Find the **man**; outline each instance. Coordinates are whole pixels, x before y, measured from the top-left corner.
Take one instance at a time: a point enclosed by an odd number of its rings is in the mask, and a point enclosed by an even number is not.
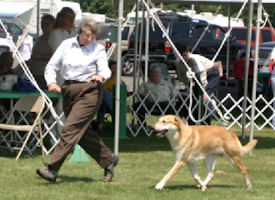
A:
[[[141,102],[141,101],[136,102],[134,105],[134,110],[138,113],[138,117],[140,120],[146,126],[145,118],[146,108],[149,110],[155,105],[156,109],[160,107],[162,111],[166,110],[164,114],[174,114],[174,110],[170,104],[169,106],[169,100],[173,98],[173,97],[178,98],[177,92],[178,93],[177,89],[173,86],[173,84],[167,81],[162,80],[161,77],[161,67],[158,65],[152,65],[149,70],[149,79],[147,82],[143,82],[138,88],[137,92],[138,94],[141,98],[145,98],[146,96],[146,100],[144,101],[142,106],[140,106]],[[154,104],[157,102],[158,106]]]
[[[222,69],[222,65],[221,61],[215,62],[212,61],[207,58],[197,54],[192,54],[189,50],[188,46],[182,45],[178,48],[182,56],[185,61],[195,74],[196,77],[200,82],[206,93],[203,94],[203,99],[204,101],[208,100],[207,95],[210,96],[215,93],[219,85],[220,79],[221,74],[222,76],[222,71],[218,69]],[[189,80],[186,74],[188,70],[183,62],[179,61],[176,69],[179,80],[189,87],[190,85]],[[193,90],[197,98],[199,95],[199,87],[197,83],[195,83]],[[188,110],[184,109],[179,113],[186,118],[188,114]],[[211,125],[212,115],[205,120],[206,124]],[[192,115],[197,119],[198,115],[198,110],[196,109]],[[196,125],[190,118],[188,121],[189,125]],[[212,105],[210,103],[208,108],[212,109]],[[177,107],[182,103],[180,100]]]

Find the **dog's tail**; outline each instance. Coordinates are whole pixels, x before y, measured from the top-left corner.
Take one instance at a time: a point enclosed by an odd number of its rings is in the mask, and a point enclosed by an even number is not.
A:
[[[257,139],[253,139],[253,140],[249,142],[249,143],[242,147],[241,154],[241,156],[243,156],[247,154],[253,150],[253,149],[256,145],[258,141]]]

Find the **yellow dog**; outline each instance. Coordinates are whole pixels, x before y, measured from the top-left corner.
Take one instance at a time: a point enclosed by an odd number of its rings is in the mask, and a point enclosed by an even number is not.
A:
[[[156,137],[162,137],[166,136],[169,141],[176,158],[176,162],[174,166],[155,187],[156,190],[161,190],[173,175],[187,162],[190,168],[194,178],[198,183],[202,191],[206,190],[206,186],[214,177],[214,173],[217,157],[225,155],[231,163],[239,169],[244,177],[247,189],[253,189],[247,173],[246,168],[242,165],[241,157],[253,150],[258,141],[256,138],[243,147],[237,136],[233,133],[220,126],[191,126],[184,124],[180,118],[174,115],[167,115],[162,117],[156,122],[152,128],[157,132]],[[207,178],[203,181],[201,180],[198,174],[196,163],[199,160],[203,160],[207,171]]]

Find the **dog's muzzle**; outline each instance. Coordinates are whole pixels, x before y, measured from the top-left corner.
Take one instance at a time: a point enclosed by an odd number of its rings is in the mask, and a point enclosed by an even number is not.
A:
[[[165,130],[157,131],[159,130],[154,130],[156,133],[156,137],[160,138],[165,136],[165,135],[168,131],[166,128]]]

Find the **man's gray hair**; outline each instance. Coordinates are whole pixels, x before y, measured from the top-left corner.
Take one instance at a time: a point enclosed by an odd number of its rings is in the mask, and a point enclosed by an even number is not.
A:
[[[161,69],[161,66],[159,64],[155,63],[154,63],[150,65],[149,72],[150,74],[153,70],[153,69],[157,68]]]
[[[88,15],[84,17],[78,27],[77,33],[79,34],[83,32],[85,30],[91,30],[96,36],[99,32],[99,28],[98,30],[97,22],[93,19],[92,15]]]

